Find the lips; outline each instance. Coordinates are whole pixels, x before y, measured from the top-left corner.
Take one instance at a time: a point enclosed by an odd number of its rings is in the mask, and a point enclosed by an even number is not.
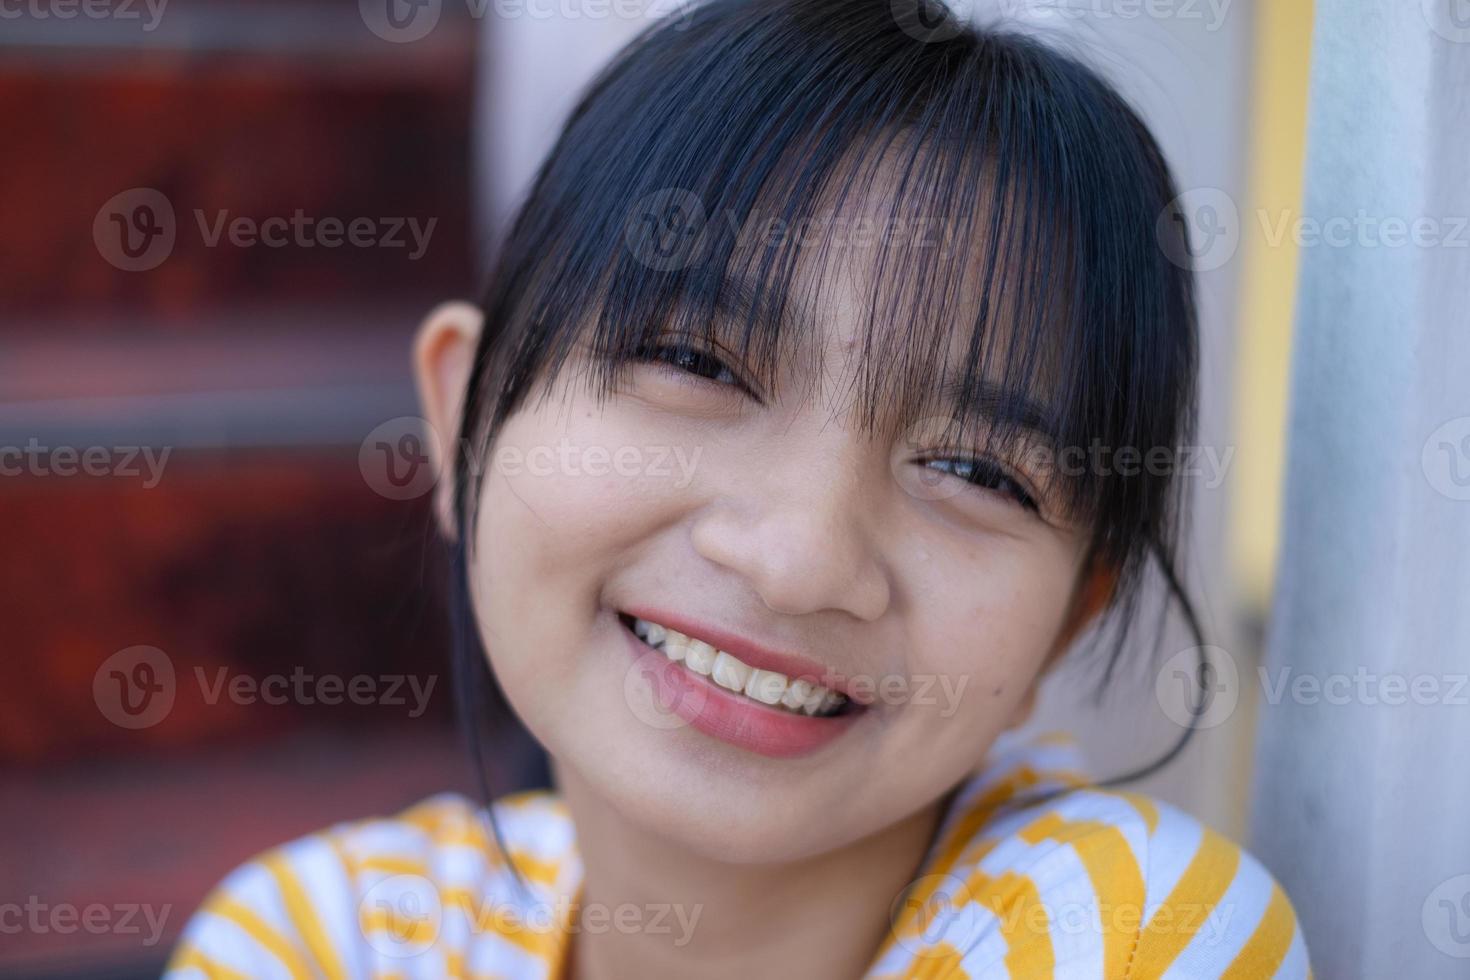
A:
[[[662,625],[731,655],[748,667],[781,674],[790,680],[801,680],[835,691],[860,705],[871,703],[871,692],[850,690],[850,678],[818,662],[802,656],[773,649],[746,638],[732,631],[699,621],[674,611],[646,606],[624,608],[619,615]]]
[[[690,727],[732,745],[771,758],[792,758],[814,753],[844,734],[866,711],[865,706],[849,701],[838,711],[822,715],[775,705],[735,690],[732,678],[724,675],[720,684],[711,676],[692,669],[645,642],[633,632],[638,619],[657,624],[692,626],[686,618],[648,609],[639,609],[640,616],[629,611],[619,614],[620,630],[637,665],[654,689],[660,705]],[[706,628],[684,634],[705,643],[717,639],[723,652],[733,645],[748,657],[754,647],[719,630]],[[784,658],[778,661],[795,668],[795,680],[808,682],[822,673],[796,658]],[[764,664],[779,662],[773,657],[763,657]],[[775,673],[768,667],[750,668]],[[758,657],[769,652],[756,650]]]
[[[718,685],[760,703],[809,716],[824,717],[840,713],[850,707],[849,699],[836,691],[805,679],[796,679],[777,671],[754,667],[725,650],[715,648],[710,643],[661,624],[634,617],[623,620],[641,640],[673,661],[702,676],[708,677]]]

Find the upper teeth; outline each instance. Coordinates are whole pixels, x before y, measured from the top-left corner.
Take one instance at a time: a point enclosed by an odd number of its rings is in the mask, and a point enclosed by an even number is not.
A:
[[[660,650],[669,658],[700,674],[709,676],[716,684],[769,705],[777,705],[809,715],[828,714],[846,701],[846,697],[838,692],[804,679],[792,679],[782,673],[751,667],[732,655],[671,628],[642,619],[634,619],[634,632],[650,646]]]

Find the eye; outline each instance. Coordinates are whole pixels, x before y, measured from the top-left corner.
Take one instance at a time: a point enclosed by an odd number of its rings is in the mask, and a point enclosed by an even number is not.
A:
[[[949,473],[983,489],[1003,494],[1025,510],[1040,515],[1040,509],[1036,499],[1020,480],[1014,477],[1003,467],[991,458],[936,458],[922,461],[923,465]]]
[[[719,385],[729,385],[750,393],[749,387],[716,355],[687,344],[665,342],[646,345],[638,349],[634,356],[636,360],[656,364],[680,375],[687,381],[689,375]]]

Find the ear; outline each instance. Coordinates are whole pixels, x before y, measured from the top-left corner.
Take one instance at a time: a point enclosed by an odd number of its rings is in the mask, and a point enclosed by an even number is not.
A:
[[[1040,685],[1051,669],[1077,638],[1111,602],[1118,580],[1118,572],[1115,567],[1095,562],[1092,567],[1079,575],[1067,617],[1037,676],[1013,712],[1008,728],[1015,728],[1024,724],[1034,711]]]
[[[422,414],[431,427],[428,442],[435,473],[440,474],[434,492],[435,515],[442,533],[451,539],[457,534],[457,520],[453,511],[454,467],[458,459],[453,450],[459,435],[460,419],[469,378],[483,323],[483,313],[473,304],[458,301],[442,304],[430,312],[417,331],[412,354],[413,367]]]

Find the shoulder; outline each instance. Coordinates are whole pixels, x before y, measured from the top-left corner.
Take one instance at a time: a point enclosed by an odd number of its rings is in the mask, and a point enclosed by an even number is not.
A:
[[[930,960],[929,967],[954,966],[953,976],[1000,975],[1116,978],[1237,976],[1294,978],[1310,976],[1305,944],[1288,898],[1266,869],[1241,847],[1170,804],[1139,794],[1104,791],[1057,772],[1022,766],[1002,778],[970,788],[957,800],[896,924],[888,961],[903,974],[918,957]]]
[[[186,925],[165,973],[170,978],[255,976],[368,975],[379,964],[402,968],[404,956],[434,955],[447,974],[459,949],[451,936],[440,936],[446,904],[466,898],[482,901],[510,883],[483,808],[459,794],[446,793],[429,798],[394,815],[341,823],[270,849],[235,868],[216,885]],[[523,874],[522,859],[530,863],[539,875],[557,875],[569,841],[570,821],[559,798],[540,791],[515,794],[495,801],[495,819]]]

